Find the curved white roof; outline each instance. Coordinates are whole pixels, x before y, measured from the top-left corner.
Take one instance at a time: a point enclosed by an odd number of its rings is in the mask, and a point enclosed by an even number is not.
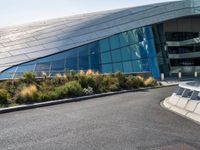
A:
[[[98,40],[112,35],[118,33],[122,32],[139,27],[153,24],[176,18],[193,15],[200,14],[200,0],[184,0],[186,1],[181,1],[161,3],[137,7],[134,7],[122,9],[92,13],[56,19],[24,25],[12,27],[2,28],[0,30],[0,72],[14,65],[15,65],[59,52],[75,47]]]

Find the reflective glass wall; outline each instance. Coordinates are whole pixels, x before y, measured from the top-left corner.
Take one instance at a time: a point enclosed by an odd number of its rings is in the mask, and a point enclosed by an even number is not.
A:
[[[44,73],[49,76],[53,76],[59,73],[63,73],[68,70],[76,70],[74,71],[82,70],[86,70],[90,69],[104,73],[114,73],[119,71],[130,74],[131,73],[151,73],[155,78],[159,78],[160,76],[156,55],[156,51],[155,47],[153,34],[151,26],[135,29],[108,37],[104,39],[75,48],[56,54],[19,65],[11,68],[3,72],[0,76],[0,78],[17,78],[21,76],[25,72],[30,71],[35,73],[38,78]]]

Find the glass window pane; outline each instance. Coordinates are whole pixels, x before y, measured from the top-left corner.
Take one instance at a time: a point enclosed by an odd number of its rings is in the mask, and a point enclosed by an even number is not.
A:
[[[67,50],[65,54],[67,59],[76,58],[78,57],[78,50],[77,49],[73,49],[73,50],[68,51]]]
[[[118,50],[115,50],[111,52],[112,54],[112,61],[114,62],[118,62],[122,60],[121,58],[121,54],[120,49],[116,49]]]
[[[75,48],[75,49],[68,51],[67,50],[65,54],[66,56],[66,65],[65,63],[66,70],[77,70],[78,62],[78,48]]]
[[[147,26],[149,27],[144,27],[145,33],[146,38],[149,39],[153,38],[153,34],[151,26]]]
[[[129,48],[130,47],[124,47],[126,48],[122,48],[121,51],[122,56],[122,60],[127,61],[125,60],[130,60],[131,58],[131,52]]]
[[[35,65],[19,65],[15,75],[15,78],[19,78],[20,77],[26,72],[33,72],[34,68]]]
[[[13,67],[1,73],[0,74],[0,78],[3,79],[12,78],[14,75],[17,67]]]
[[[131,61],[127,61],[129,62],[123,62],[123,66],[124,70],[125,73],[129,73],[133,72],[132,65]]]
[[[138,45],[131,45],[130,48],[132,59],[140,59],[141,57],[140,50]]]
[[[93,54],[90,56],[91,64],[94,65],[99,65],[100,61],[99,59],[99,55],[97,54]]]
[[[133,71],[136,72],[142,72],[142,65],[141,60],[133,60],[132,63],[133,67]]]
[[[99,50],[99,47],[98,42],[95,42],[88,45],[89,54],[91,55],[92,54],[98,54]]]
[[[103,52],[110,50],[109,40],[107,38],[99,41],[100,51]]]
[[[66,58],[65,53],[60,53],[52,56],[52,61],[64,59]]]
[[[69,70],[73,69],[71,70],[77,70],[77,58],[70,58],[72,59],[67,59],[66,62],[66,68]]]
[[[79,69],[83,69],[83,67],[85,71],[86,69],[84,68],[87,68],[88,70],[89,66],[89,56],[81,56],[79,59]]]
[[[112,68],[112,64],[103,64],[102,67],[102,72],[105,73],[112,73],[113,72]]]
[[[122,32],[124,33],[119,34],[120,40],[120,47],[123,47],[129,45],[129,40],[128,33],[126,32]]]
[[[177,95],[182,95],[185,89],[183,88],[179,88],[179,91],[178,89]]]
[[[148,56],[148,52],[145,42],[141,42],[139,43],[140,53],[142,58],[147,58]]]
[[[17,71],[18,72],[24,72],[33,71],[35,65],[19,65]]]
[[[64,73],[65,68],[64,65],[65,62],[64,59],[63,60],[53,61],[51,64],[51,75],[59,73]]]
[[[89,53],[88,54],[88,49],[87,45],[83,46],[82,46],[78,48],[79,53],[79,57],[83,56],[87,56]]]
[[[52,60],[52,56],[49,56],[47,57],[35,60],[35,63],[45,63],[53,61]]]
[[[191,100],[200,100],[200,92],[196,91],[194,91],[192,95]],[[177,90],[177,92],[178,92],[178,91]]]
[[[110,52],[105,52],[107,53],[102,53],[101,55],[101,59],[102,63],[110,63],[111,61],[111,57]]]
[[[39,77],[43,75],[44,72],[45,74],[49,75],[50,63],[51,62],[45,62],[47,63],[42,63],[36,64],[35,71],[37,77]]]
[[[98,65],[94,65],[92,64],[90,69],[92,69],[94,71],[100,71],[100,66]]]
[[[144,40],[145,35],[144,37],[144,35],[143,28],[139,28],[137,29],[136,30],[136,34],[137,32],[139,42],[145,41]]]
[[[99,50],[98,43],[96,42],[94,43],[93,43],[88,46],[89,50],[90,60],[90,64],[95,65],[99,65],[99,59],[98,48]]]
[[[122,63],[114,63],[113,65],[113,69],[114,73],[117,72],[123,72],[123,68]]]
[[[82,70],[87,71],[88,69],[92,69],[88,66],[90,65],[80,65],[79,68],[79,70]]]
[[[148,59],[142,59],[141,62],[142,60],[142,65],[143,71],[151,71],[150,67],[150,63]]]
[[[148,53],[149,53],[149,57],[156,57],[157,53],[156,55],[156,49],[154,44],[154,40],[153,39],[149,39],[149,41],[148,39],[146,45]]]
[[[133,30],[128,31],[129,39],[129,43],[131,44],[135,44],[139,42],[138,36],[136,30],[135,29]]]
[[[110,38],[111,49],[114,49],[119,48],[120,44],[119,46],[119,39],[118,35],[115,35],[111,37]]]
[[[189,98],[192,96],[193,92],[192,90],[188,89],[186,89],[183,94],[182,97]]]

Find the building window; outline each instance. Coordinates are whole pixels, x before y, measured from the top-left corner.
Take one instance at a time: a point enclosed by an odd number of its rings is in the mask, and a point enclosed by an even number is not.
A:
[[[129,38],[127,32],[122,32],[124,33],[119,34],[120,40],[120,47],[123,47],[129,45]]]
[[[140,50],[138,45],[132,45],[128,48],[130,48],[132,59],[140,59],[141,57]]]
[[[42,63],[36,64],[35,71],[37,77],[40,77],[44,74],[49,75],[50,66],[50,62],[45,62],[47,63]]]
[[[58,73],[64,73],[65,67],[65,60],[64,59],[62,60],[52,61],[51,66],[51,75],[56,75]]]
[[[132,63],[133,67],[133,71],[136,72],[142,72],[142,65],[141,60],[133,60]]]
[[[110,49],[109,41],[108,38],[104,39],[99,41],[100,51],[103,52],[111,50]]]
[[[105,73],[112,73],[113,72],[112,68],[112,64],[103,64],[102,67],[102,72]]]
[[[117,72],[123,72],[123,68],[122,63],[114,63],[113,65],[113,69],[114,73]]]
[[[125,73],[129,73],[133,72],[132,66],[132,62],[130,61],[126,62],[123,62],[123,66],[124,70]]]
[[[13,67],[11,68],[6,70],[5,72],[1,73],[0,74],[0,78],[4,79],[13,78],[15,74],[15,72],[17,68],[18,67]]]
[[[90,63],[91,65],[95,65],[98,66],[99,64],[99,52],[98,54],[99,50],[99,47],[97,42],[93,43],[88,46],[90,59]]]
[[[113,35],[115,36],[110,37],[110,41],[111,49],[115,49],[119,48],[120,44],[119,46],[119,39],[118,35]]]
[[[114,50],[110,53],[112,53],[112,61],[114,62],[118,62],[122,60],[121,58],[121,54],[120,49],[116,49],[118,50]]]
[[[111,56],[110,52],[105,52],[107,53],[102,53],[101,55],[101,59],[102,63],[108,63],[113,62],[111,60]]]
[[[35,65],[31,64],[33,65],[20,65],[17,69],[16,73],[14,77],[16,78],[20,77],[26,72],[33,72],[34,68]]]
[[[131,58],[131,52],[129,48],[130,47],[125,47],[121,49],[122,59],[124,61],[130,60]]]

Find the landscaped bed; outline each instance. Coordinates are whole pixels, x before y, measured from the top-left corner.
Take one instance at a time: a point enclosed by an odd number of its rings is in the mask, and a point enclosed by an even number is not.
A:
[[[103,93],[115,91],[126,90],[142,87],[152,87],[157,85],[157,81],[151,77],[145,78],[141,76],[125,75],[119,72],[115,74],[111,75],[104,75],[97,72],[93,72],[92,70],[88,70],[87,72],[81,71],[78,73],[72,71],[64,74],[65,75],[57,74],[55,77],[49,78],[44,74],[42,78],[37,79],[33,73],[29,72],[25,73],[20,79],[15,79],[3,81],[0,82],[0,107],[6,107],[18,105],[23,104],[27,104],[41,102],[66,98],[83,96],[88,95]]]

